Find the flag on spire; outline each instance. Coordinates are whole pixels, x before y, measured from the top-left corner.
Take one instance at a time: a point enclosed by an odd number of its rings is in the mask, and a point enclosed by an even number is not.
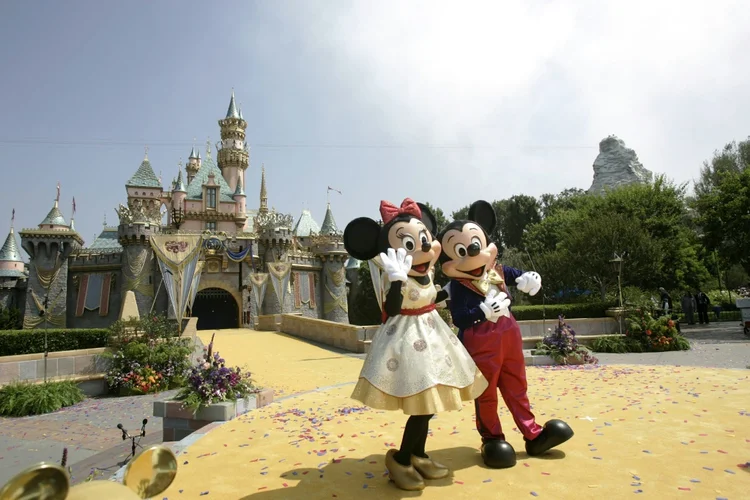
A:
[[[342,192],[329,186],[328,186],[327,190],[330,191],[334,191],[341,195],[342,193]]]
[[[56,201],[58,201],[59,203],[60,195],[60,183],[58,180],[57,187],[57,194]]]
[[[15,208],[13,208],[12,210],[11,227],[14,223],[15,215]]]
[[[72,204],[72,208],[73,216],[75,215],[76,209],[76,204],[75,199],[73,196]]]

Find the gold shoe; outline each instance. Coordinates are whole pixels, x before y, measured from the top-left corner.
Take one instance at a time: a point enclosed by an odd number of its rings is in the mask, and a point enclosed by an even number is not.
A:
[[[408,491],[419,491],[425,488],[424,480],[412,465],[406,466],[401,465],[395,460],[394,456],[397,450],[392,449],[387,452],[385,459],[385,464],[389,473],[389,477],[395,484],[400,489]]]
[[[450,470],[445,466],[428,458],[424,458],[413,455],[411,457],[411,463],[421,476],[427,479],[441,479],[446,477],[450,474]]]

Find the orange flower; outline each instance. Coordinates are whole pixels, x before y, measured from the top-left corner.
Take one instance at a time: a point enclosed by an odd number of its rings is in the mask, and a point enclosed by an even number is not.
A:
[[[652,331],[650,330],[646,330],[646,334],[650,336],[652,333]]]
[[[669,322],[667,323],[670,328],[674,327],[674,321],[670,320],[671,321],[667,321]]]

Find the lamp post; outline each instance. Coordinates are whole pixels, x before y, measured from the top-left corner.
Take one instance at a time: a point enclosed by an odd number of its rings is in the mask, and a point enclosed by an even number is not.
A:
[[[614,258],[609,261],[613,264],[614,269],[617,273],[618,287],[618,295],[619,309],[618,313],[620,334],[622,334],[622,318],[624,314],[624,306],[623,302],[621,281],[622,273],[622,267],[624,259],[627,255],[629,251],[626,251],[619,255],[615,252],[614,254]]]
[[[172,218],[172,222],[176,229],[180,230],[179,229],[184,220],[184,212],[182,208],[173,208],[171,214]]]

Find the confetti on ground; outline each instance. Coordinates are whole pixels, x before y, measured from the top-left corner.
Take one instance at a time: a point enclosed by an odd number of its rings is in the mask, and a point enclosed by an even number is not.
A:
[[[710,370],[692,367],[659,367],[614,365],[599,367],[528,367],[529,397],[539,424],[557,417],[571,424],[577,435],[547,459],[523,456],[523,438],[500,399],[499,411],[507,439],[519,452],[519,467],[495,471],[483,466],[479,450],[481,440],[475,428],[472,403],[465,404],[462,412],[439,413],[431,422],[426,453],[453,469],[453,479],[446,484],[428,484],[419,498],[494,498],[499,487],[508,498],[527,496],[565,499],[575,485],[611,492],[611,496],[639,494],[643,498],[672,498],[679,491],[696,498],[716,498],[719,489],[726,498],[742,498],[746,473],[738,470],[739,443],[747,443],[746,416],[728,402],[750,400],[746,371]],[[400,413],[361,408],[349,396],[361,368],[361,359],[341,355],[268,332],[254,333],[241,338],[244,346],[257,344],[263,348],[245,350],[245,362],[261,380],[272,380],[284,362],[284,373],[277,373],[293,396],[257,410],[214,429],[189,447],[192,462],[200,457],[201,474],[180,474],[165,495],[177,499],[177,490],[184,490],[183,498],[196,497],[201,485],[230,500],[249,495],[260,500],[336,498],[397,498],[403,495],[388,479],[384,463],[384,452],[399,445],[407,417]],[[272,350],[283,357],[273,363],[257,354]],[[315,385],[304,390],[294,384]],[[530,485],[540,490],[528,491]]]

